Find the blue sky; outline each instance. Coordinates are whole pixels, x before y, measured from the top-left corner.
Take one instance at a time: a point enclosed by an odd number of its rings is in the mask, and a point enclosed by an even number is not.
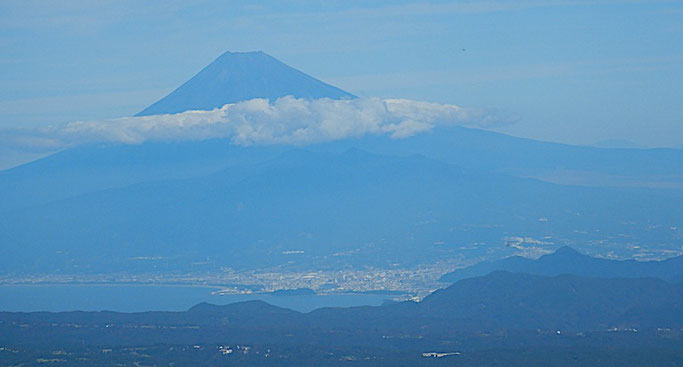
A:
[[[200,1],[1,1],[0,10],[0,128],[29,127],[79,120],[92,120],[133,115],[175,88],[225,51],[262,50],[296,68],[362,97],[406,98],[475,107],[493,108],[518,117],[520,121],[501,130],[514,135],[585,145],[604,139],[627,139],[644,146],[678,146],[683,142],[683,1],[557,1],[553,0],[412,2],[314,1],[262,2]]]

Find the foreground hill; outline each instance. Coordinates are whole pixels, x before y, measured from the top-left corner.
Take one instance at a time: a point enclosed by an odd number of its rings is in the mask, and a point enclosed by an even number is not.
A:
[[[677,282],[683,282],[683,255],[661,261],[614,260],[597,258],[582,254],[570,247],[566,246],[551,254],[541,256],[536,260],[515,256],[496,261],[487,261],[465,268],[453,271],[442,276],[441,281],[452,283],[462,279],[484,275],[496,271],[506,271],[548,276],[553,276],[563,274],[571,274],[589,277],[618,278],[652,277]]]
[[[465,279],[432,294],[419,303],[421,314],[427,316],[439,315],[445,319],[452,319],[455,324],[462,323],[466,328],[493,329],[504,327],[510,329],[547,329],[581,331],[614,328],[654,328],[669,324],[676,327],[683,324],[683,284],[673,284],[660,280],[649,278],[623,279],[586,278],[572,275],[562,275],[550,277],[502,272],[494,272],[485,277]]]
[[[524,355],[539,364],[541,354],[549,361],[564,361],[574,355],[574,365],[581,361],[596,361],[609,355],[611,361],[621,361],[627,365],[645,361],[649,366],[680,359],[683,341],[679,330],[683,325],[683,286],[654,279],[605,279],[570,276],[547,277],[499,272],[485,277],[467,279],[432,294],[419,303],[407,302],[376,307],[334,308],[321,309],[305,314],[279,308],[257,301],[221,306],[200,304],[185,312],[153,312],[129,314],[106,312],[29,313],[0,313],[0,344],[17,352],[8,356],[18,358],[18,348],[36,353],[40,351],[71,350],[83,353],[90,348],[132,348],[147,350],[158,358],[155,346],[166,345],[165,351],[171,355],[174,348],[207,349],[207,355],[197,354],[195,358],[215,358],[221,355],[221,349],[230,345],[236,355],[248,354],[236,345],[247,346],[255,358],[270,351],[282,363],[308,365],[314,361],[335,365],[341,361],[337,356],[363,356],[379,365],[392,358],[407,365],[423,362],[421,354],[428,351],[456,352],[466,361],[482,352],[504,349]],[[503,359],[520,364],[524,363],[499,352],[489,352],[491,360]],[[629,352],[639,350],[650,356],[643,360]],[[118,352],[110,356],[110,363],[125,356]],[[87,358],[98,358],[100,351]],[[71,358],[65,352],[60,358]]]

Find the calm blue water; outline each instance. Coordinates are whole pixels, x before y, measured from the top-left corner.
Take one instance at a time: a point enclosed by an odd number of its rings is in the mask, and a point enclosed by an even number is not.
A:
[[[226,304],[243,301],[259,299],[280,307],[288,308],[303,312],[307,312],[320,307],[343,307],[367,305],[378,305],[393,297],[388,295],[369,295],[363,294],[308,296],[238,295],[223,296],[210,294],[217,288],[183,287],[178,286],[76,285],[29,285],[27,286],[0,286],[0,311],[26,312],[37,311],[98,311],[105,310],[125,312],[135,312],[155,310],[174,311],[183,311],[200,302],[206,302],[214,304]]]

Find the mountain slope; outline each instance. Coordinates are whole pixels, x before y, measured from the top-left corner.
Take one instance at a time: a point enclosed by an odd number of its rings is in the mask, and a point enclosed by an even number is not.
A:
[[[626,244],[636,236],[643,246],[668,248],[677,244],[676,232],[667,229],[683,220],[683,206],[680,200],[648,194],[637,194],[612,190],[562,186],[461,168],[416,156],[402,158],[381,156],[355,150],[335,155],[294,149],[264,163],[238,165],[210,175],[182,180],[165,180],[100,191],[0,215],[1,264],[4,271],[37,271],[148,270],[187,270],[191,263],[203,263],[216,268],[223,266],[248,268],[286,263],[355,266],[421,263],[444,257],[504,256],[514,251],[504,246],[504,237],[520,235],[548,240],[542,246],[553,248],[562,244],[584,245],[588,240],[623,238]],[[139,261],[135,258],[159,258],[155,261]],[[41,231],[33,230],[39,217]],[[289,250],[296,250],[299,255],[288,255]]]
[[[299,98],[313,99],[326,98],[353,98],[354,96],[342,90],[322,82],[310,76],[288,66],[261,51],[255,52],[238,53],[226,52],[185,83],[165,97],[151,105],[135,116],[139,116],[180,113],[188,110],[210,110],[221,107],[226,104],[257,98],[266,98],[272,100],[289,95]]]
[[[420,154],[430,158],[464,167],[496,171],[523,177],[532,177],[555,183],[588,186],[672,189],[678,190],[677,196],[683,192],[683,149],[614,149],[569,145],[521,138],[486,130],[456,126],[438,128],[404,139],[391,139],[381,136],[365,136],[359,139],[338,141],[320,145],[319,149],[330,151],[341,151],[353,147],[384,155],[401,155]]]
[[[252,164],[273,158],[282,152],[285,148],[276,146],[260,147],[243,147],[230,144],[228,140],[220,139],[197,142],[163,142],[134,145],[112,144],[85,146],[64,150],[47,157],[4,171],[0,171],[0,212],[7,212],[106,189],[123,187],[144,182],[205,176],[230,166]]]
[[[471,169],[493,171],[518,176],[529,176],[556,183],[592,186],[683,188],[683,150],[667,149],[640,150],[634,149],[604,149],[557,144],[523,139],[488,131],[458,127],[445,127],[404,139],[391,139],[387,137],[365,137],[308,146],[313,151],[341,153],[354,147],[378,154],[396,156],[419,154],[429,158]],[[233,145],[226,139],[195,142],[146,143],[138,145],[108,145],[86,146],[69,149],[24,165],[0,172],[0,212],[39,204],[109,188],[120,187],[145,181],[197,177],[237,164],[264,162],[289,148],[281,146],[260,146],[242,147]],[[683,196],[683,190],[667,190],[666,195]]]

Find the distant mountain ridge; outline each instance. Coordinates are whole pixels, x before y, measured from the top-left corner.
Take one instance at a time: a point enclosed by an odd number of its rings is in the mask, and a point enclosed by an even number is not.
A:
[[[597,258],[582,254],[570,247],[565,246],[560,248],[554,253],[542,256],[536,260],[515,256],[496,261],[479,263],[466,268],[456,270],[441,277],[441,281],[452,283],[463,279],[480,276],[497,271],[502,271],[531,274],[545,276],[555,276],[563,274],[570,274],[588,277],[613,278],[633,278],[650,277],[679,282],[683,282],[683,255],[661,261],[650,261],[644,262],[633,260],[625,260],[621,261]]]
[[[226,52],[182,85],[168,95],[141,111],[136,116],[179,113],[189,110],[210,110],[221,107],[229,103],[234,103],[255,98],[266,98],[272,100],[289,95],[299,98],[313,99],[326,98],[339,99],[356,97],[351,94],[314,78],[283,63],[264,52]]]

